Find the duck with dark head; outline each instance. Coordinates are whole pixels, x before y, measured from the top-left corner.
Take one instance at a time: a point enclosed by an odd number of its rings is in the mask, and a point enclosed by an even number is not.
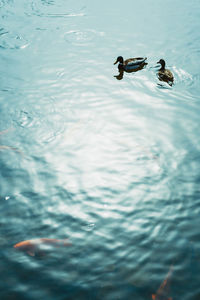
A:
[[[129,73],[136,72],[144,68],[145,65],[147,65],[146,60],[147,60],[146,56],[144,59],[143,57],[131,58],[124,60],[122,56],[118,56],[114,64],[120,63],[118,65],[119,75],[115,76],[118,80],[120,80],[124,77],[123,76],[124,71]]]
[[[158,72],[158,77],[160,81],[162,81],[166,82],[171,86],[172,86],[174,81],[174,77],[171,71],[170,70],[165,68],[165,66],[166,64],[164,59],[161,59],[156,63],[161,64],[161,67]]]

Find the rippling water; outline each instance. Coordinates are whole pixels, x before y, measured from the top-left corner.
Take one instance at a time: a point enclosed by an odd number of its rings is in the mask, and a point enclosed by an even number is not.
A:
[[[173,264],[168,297],[187,300],[200,299],[200,237],[199,233],[200,197],[200,141],[199,136],[200,92],[199,31],[200,5],[199,0],[184,1],[176,0],[159,1],[149,0],[101,1],[33,0],[1,0],[0,51],[0,199],[1,282],[0,300],[23,299],[100,299],[152,299]],[[43,256],[32,257],[25,252],[16,251],[12,246],[20,241],[44,237],[60,239],[70,238],[71,247],[53,247]],[[148,64],[144,69],[134,73],[124,73],[122,79],[117,78],[118,70],[113,64],[119,54],[125,57],[147,56]],[[164,58],[169,69],[174,73],[175,80],[173,88],[158,81],[156,63],[160,58]]]

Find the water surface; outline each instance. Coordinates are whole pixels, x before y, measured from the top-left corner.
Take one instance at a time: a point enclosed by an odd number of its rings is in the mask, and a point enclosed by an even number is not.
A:
[[[83,299],[150,299],[165,278],[170,266],[174,265],[169,294],[173,299],[198,300],[200,296],[200,244],[199,240],[200,184],[199,94],[200,90],[199,35],[200,4],[198,0],[184,1],[139,1],[127,0],[122,3],[111,0],[98,2],[90,1],[42,0],[28,1],[0,0],[1,19],[0,38],[0,132],[0,202],[1,280],[0,299],[46,299],[50,300]],[[63,239],[68,237],[73,246],[54,248],[43,257],[33,257],[12,248],[19,241],[41,237]],[[124,73],[123,80],[117,80],[118,70],[113,64],[119,54],[125,57],[144,56],[148,58],[148,64],[143,70],[133,73]],[[156,62],[163,57],[175,78],[174,87],[158,82]]]

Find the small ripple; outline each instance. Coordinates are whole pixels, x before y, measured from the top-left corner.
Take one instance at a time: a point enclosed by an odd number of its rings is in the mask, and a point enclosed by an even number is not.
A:
[[[54,5],[55,1],[53,0],[41,0],[42,4],[45,5],[49,6],[50,5]]]
[[[84,15],[86,14],[81,11],[85,8],[80,9],[79,12],[69,11],[71,12],[61,12],[63,9],[63,7],[61,7],[61,11],[56,13],[55,10],[55,6],[53,12],[48,11],[44,12],[44,6],[51,8],[54,4],[54,2],[53,1],[49,2],[50,1],[46,2],[42,1],[41,6],[37,3],[32,1],[31,6],[32,14],[33,14],[40,17],[57,18],[62,18],[75,17],[79,17],[86,16]]]
[[[80,13],[58,13],[56,14],[47,14],[44,16],[48,17],[59,18],[63,17],[62,18],[70,17],[74,17],[83,16],[86,14]]]
[[[34,123],[33,116],[29,113],[26,111],[22,111],[24,110],[20,111],[18,117],[16,119],[16,123],[21,127],[32,127]]]
[[[64,36],[65,41],[69,42],[76,45],[82,45],[87,42],[91,42],[95,37],[99,36],[103,36],[105,34],[102,32],[98,32],[94,30],[87,30],[83,31],[79,30],[71,30],[67,32],[66,32]]]
[[[40,108],[36,106],[31,109],[27,106],[22,110],[17,110],[17,109],[13,112],[14,116],[13,115],[13,120],[17,125],[19,127],[29,130],[29,134],[33,137],[37,135],[36,139],[43,143],[48,143],[53,140],[59,135],[63,132],[63,128],[66,126],[64,120],[65,116],[59,113],[51,98],[46,104],[45,102],[45,109],[40,111]]]
[[[0,37],[1,35],[0,44],[0,48],[5,49],[22,49],[26,48],[29,44],[27,40],[21,36],[15,33],[10,32],[6,31],[2,28],[0,30]]]
[[[191,83],[193,80],[193,78],[191,74],[190,74],[186,71],[180,68],[179,69],[174,66],[172,69],[172,71],[173,71],[176,82],[177,83],[181,83],[183,82],[187,84],[187,85]]]
[[[93,231],[95,228],[95,223],[91,222],[88,223],[83,226],[83,230],[84,229],[87,231]]]
[[[3,28],[0,28],[0,36],[4,35],[5,34],[10,33]]]

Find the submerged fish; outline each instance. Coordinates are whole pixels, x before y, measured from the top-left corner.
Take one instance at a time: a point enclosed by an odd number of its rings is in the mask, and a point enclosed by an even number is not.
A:
[[[0,145],[0,150],[12,150],[17,152],[21,154],[23,154],[20,150],[14,147],[2,145]]]
[[[68,239],[57,239],[41,238],[37,238],[39,239],[26,240],[18,243],[13,246],[15,248],[26,252],[27,254],[31,256],[40,255],[44,254],[44,251],[47,251],[53,247],[57,247],[70,246],[71,244]]]
[[[171,266],[167,275],[165,279],[161,284],[159,288],[156,293],[157,294],[153,294],[152,297],[153,300],[172,300],[172,297],[168,297],[169,293],[170,280],[173,269],[173,266]]]
[[[12,150],[17,152],[23,155],[23,152],[20,150],[14,147],[2,145],[0,145],[0,150]],[[10,131],[12,128],[9,128],[9,129],[2,131],[0,131],[0,135],[2,135]]]

